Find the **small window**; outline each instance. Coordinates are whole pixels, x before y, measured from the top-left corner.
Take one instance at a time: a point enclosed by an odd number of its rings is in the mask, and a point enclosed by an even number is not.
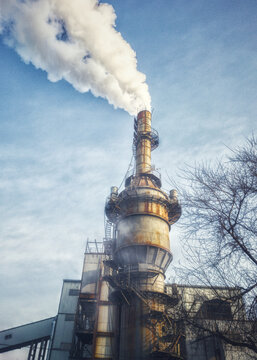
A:
[[[12,338],[12,334],[8,334],[4,336],[6,337],[3,339],[7,340]]]
[[[202,305],[197,315],[203,318],[215,320],[232,320],[232,316],[230,304],[225,301],[223,301],[219,299],[212,299],[214,300],[205,301]]]
[[[70,289],[69,292],[69,296],[78,296],[80,291],[79,289]]]
[[[75,314],[66,314],[65,317],[65,321],[74,321],[75,319]]]

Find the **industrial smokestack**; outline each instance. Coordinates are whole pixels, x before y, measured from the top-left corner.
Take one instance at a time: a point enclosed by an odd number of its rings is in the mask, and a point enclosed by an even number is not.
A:
[[[113,271],[110,282],[114,289],[111,299],[119,305],[119,324],[118,332],[120,341],[119,346],[119,360],[142,359],[157,359],[162,358],[168,354],[167,349],[171,348],[171,344],[174,339],[170,335],[170,321],[167,315],[167,309],[175,304],[176,300],[165,293],[165,287],[164,280],[166,271],[172,259],[169,237],[170,225],[177,221],[181,214],[181,209],[175,191],[168,195],[161,188],[161,181],[153,172],[151,166],[151,151],[159,145],[158,133],[151,128],[151,113],[146,110],[140,112],[135,120],[133,145],[136,162],[136,173],[128,178],[125,183],[125,189],[119,194],[111,195],[106,204],[106,215],[114,227],[116,236],[113,240],[111,260]],[[179,348],[172,347],[172,351],[179,359]]]
[[[137,139],[136,152],[136,174],[138,175],[151,172],[151,113],[148,111],[142,111],[137,115],[136,126]]]

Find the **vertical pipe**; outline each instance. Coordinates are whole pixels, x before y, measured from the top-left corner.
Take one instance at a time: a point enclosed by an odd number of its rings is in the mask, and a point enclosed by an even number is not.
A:
[[[145,173],[149,173],[151,170],[151,113],[146,110],[140,112],[137,117],[137,131],[138,141],[136,151],[136,174],[139,175]]]

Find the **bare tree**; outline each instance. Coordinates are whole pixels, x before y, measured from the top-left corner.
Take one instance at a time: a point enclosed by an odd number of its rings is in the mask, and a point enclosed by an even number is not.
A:
[[[181,191],[182,197],[183,221],[182,219],[183,236],[182,240],[186,258],[186,264],[182,270],[188,284],[200,284],[204,286],[211,287],[216,295],[216,299],[213,304],[205,302],[205,308],[200,308],[192,303],[190,308],[183,308],[184,319],[198,333],[197,337],[212,335],[233,346],[239,346],[257,353],[257,250],[256,243],[257,237],[257,140],[253,135],[244,146],[231,151],[231,156],[224,161],[220,161],[214,167],[209,165],[199,165],[195,167],[187,167],[182,176],[188,185],[186,189]],[[229,304],[232,313],[221,319],[218,314],[224,312],[224,304]],[[215,309],[217,321],[209,314],[210,323],[207,314],[207,309]],[[222,291],[222,288],[230,288],[232,291]]]

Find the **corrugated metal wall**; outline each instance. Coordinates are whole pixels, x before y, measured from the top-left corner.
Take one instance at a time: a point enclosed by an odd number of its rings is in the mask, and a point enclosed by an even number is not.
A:
[[[75,317],[81,281],[75,280],[64,280],[62,290],[58,313],[53,336],[53,339],[50,350],[49,358],[48,360],[69,360],[69,353],[71,348]]]

